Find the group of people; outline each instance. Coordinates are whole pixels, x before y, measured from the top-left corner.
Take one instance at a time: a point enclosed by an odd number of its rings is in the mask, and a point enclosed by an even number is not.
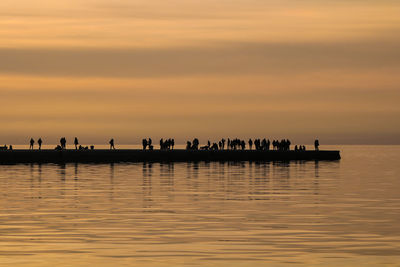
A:
[[[13,146],[11,145],[9,145],[9,147],[6,145],[2,146],[0,146],[0,150],[13,150]]]
[[[32,137],[30,140],[30,149],[33,150],[34,148],[35,141]],[[39,150],[41,150],[41,147],[43,142],[41,138],[39,138],[37,142],[39,147]]]
[[[169,150],[174,149],[175,141],[175,140],[170,138],[165,140],[164,141],[162,137],[160,140],[160,150]]]
[[[296,146],[298,145],[296,145],[294,149],[294,151],[306,151],[306,149],[305,145]],[[318,150],[317,147],[316,150]]]
[[[153,150],[152,140],[150,137],[147,141],[147,139],[142,139],[142,142],[143,150],[146,150],[147,146],[149,150]]]
[[[61,150],[66,149],[66,147],[67,141],[65,137],[63,137],[59,139],[60,144],[55,147],[56,150]],[[79,141],[77,137],[75,137],[74,140],[74,145],[76,150],[88,150],[89,148],[89,146],[83,146],[79,144]],[[33,138],[31,138],[29,144],[30,144],[29,149],[32,150],[34,149],[35,141]],[[40,150],[41,150],[43,142],[41,138],[40,137],[37,141],[39,151]],[[110,149],[115,149],[114,143],[114,139],[112,139],[109,141]],[[90,147],[93,151],[94,147],[92,144]],[[10,148],[12,151],[12,147],[10,144]]]
[[[227,144],[226,149],[231,150],[246,150],[246,142],[238,138],[232,139],[227,138],[227,142],[223,137],[220,141],[212,143],[208,140],[206,145],[202,146],[197,138],[195,138],[191,141],[187,141],[186,148],[188,150],[225,150],[225,144]],[[272,141],[265,139],[248,139],[249,150],[252,150],[254,145],[255,150],[269,150],[272,143],[273,150],[282,151],[290,151],[291,142],[289,139],[275,140]],[[175,140],[171,138],[167,139],[160,138],[160,150],[173,150],[175,145]],[[142,140],[143,151],[144,150],[148,149],[153,151],[152,138]],[[89,148],[81,146],[77,137],[74,138],[74,145],[76,150],[85,150]],[[60,140],[60,145],[57,145],[56,149],[61,150],[66,149],[66,138],[62,137]],[[306,147],[303,145],[298,146],[296,145],[293,151],[305,151]],[[30,150],[34,149],[35,140],[31,137],[30,142]],[[114,139],[109,140],[110,149],[115,149]],[[319,141],[318,139],[314,141],[315,150],[319,151]],[[43,142],[40,137],[37,141],[40,151]],[[94,150],[94,146],[89,147]],[[1,147],[4,151],[5,146]],[[12,149],[11,144],[9,149]]]
[[[270,149],[272,143],[272,149],[278,151],[290,151],[291,142],[289,139],[275,140],[271,141],[265,138],[263,139],[254,139],[254,141],[251,139],[248,140],[249,150],[253,150],[253,144],[256,151],[257,150],[270,150]],[[187,141],[186,149],[189,150],[224,150],[226,140],[222,138],[219,142],[212,143],[208,140],[206,145],[199,147],[199,141],[196,137],[191,143],[191,141]],[[246,141],[236,138],[232,139],[227,138],[227,150],[246,150]],[[306,147],[303,145],[298,146],[296,145],[294,151],[305,151]],[[319,140],[315,140],[314,145],[316,151],[320,150],[319,149]]]

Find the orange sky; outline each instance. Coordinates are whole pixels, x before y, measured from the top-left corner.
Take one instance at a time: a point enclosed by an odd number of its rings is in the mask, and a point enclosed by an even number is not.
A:
[[[56,143],[60,136],[79,137],[82,143],[105,143],[111,137],[124,144],[138,143],[144,137],[174,137],[181,143],[196,136],[202,141],[224,137],[248,137],[290,138],[296,143],[310,143],[318,136],[322,144],[381,143],[400,144],[400,74],[400,5],[399,1],[265,0],[204,0],[140,1],[112,0],[61,0],[55,1],[1,0],[0,5],[0,143],[23,144],[32,137],[42,137],[49,143]]]

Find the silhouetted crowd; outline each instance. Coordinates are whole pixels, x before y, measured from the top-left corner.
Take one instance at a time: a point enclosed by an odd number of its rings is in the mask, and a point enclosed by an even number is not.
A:
[[[160,149],[163,150],[167,150],[174,149],[175,142],[173,138],[172,140],[171,138],[166,140],[160,139]]]
[[[151,138],[147,139],[149,140],[145,139],[142,140],[143,150],[146,150],[147,146],[149,150],[153,150],[152,140]]]
[[[225,143],[227,144],[226,149],[231,150],[246,150],[246,144],[248,144],[249,150],[253,150],[253,144],[255,149],[256,150],[270,150],[271,144],[270,140],[264,139],[249,139],[247,142],[238,138],[232,139],[227,138],[227,143],[225,139],[221,139],[220,141],[212,143],[209,140],[206,145],[199,147],[199,142],[197,138],[192,141],[187,141],[186,149],[189,150],[225,150]],[[273,140],[272,143],[273,150],[286,151],[290,150],[291,141],[288,139],[282,139],[281,141],[277,140]]]
[[[249,139],[247,142],[238,138],[224,140],[224,138],[216,142],[211,142],[209,139],[204,146],[200,146],[200,142],[196,137],[191,141],[187,141],[186,146],[186,150],[210,150],[214,151],[221,150],[225,150],[225,144],[227,150],[245,150],[247,143],[249,150],[253,150],[253,144],[256,151],[269,151],[272,144],[272,149],[278,151],[290,151],[291,142],[289,139],[275,140],[271,141],[265,138],[261,139]],[[159,143],[160,147],[160,150],[173,150],[175,145],[175,140],[172,138],[165,139],[161,138]],[[148,138],[149,139],[142,139],[143,150],[153,150],[152,139]],[[62,150],[66,149],[67,140],[64,136],[59,140],[60,144],[56,146],[55,150]],[[76,150],[88,150],[89,147],[80,145],[77,137],[74,138],[74,145]],[[305,151],[306,149],[305,145],[295,145],[294,151]],[[32,137],[29,142],[29,149],[34,150],[35,141]],[[314,140],[314,150],[319,151],[319,140]],[[13,148],[11,144],[8,148],[5,144],[4,146],[0,146],[0,150],[12,150]],[[40,137],[37,141],[38,149],[41,150],[43,141]],[[115,149],[114,139],[109,140],[110,149]],[[95,146],[91,145],[90,149],[93,150]]]

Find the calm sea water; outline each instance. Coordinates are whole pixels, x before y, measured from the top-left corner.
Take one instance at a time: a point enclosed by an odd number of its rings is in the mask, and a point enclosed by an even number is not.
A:
[[[0,266],[265,266],[295,265],[352,266],[400,265],[400,146],[334,146],[342,151],[342,160],[334,162],[247,163],[232,163],[106,164],[102,165],[76,164],[59,165],[45,164],[0,166]]]

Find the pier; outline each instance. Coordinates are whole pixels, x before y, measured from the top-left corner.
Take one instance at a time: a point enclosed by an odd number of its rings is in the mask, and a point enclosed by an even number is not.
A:
[[[181,149],[169,150],[150,150],[128,149],[118,149],[114,150],[102,149],[97,149],[93,150],[12,150],[0,151],[0,164],[37,163],[106,163],[129,162],[176,162],[199,161],[280,161],[303,160],[340,160],[340,151],[279,151],[271,150],[267,151],[251,150],[219,150],[215,151],[207,150],[185,150]]]

